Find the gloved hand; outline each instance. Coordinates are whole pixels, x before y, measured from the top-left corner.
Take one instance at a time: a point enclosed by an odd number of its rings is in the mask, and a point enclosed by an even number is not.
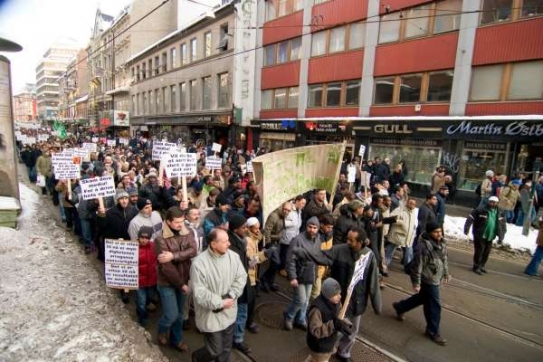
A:
[[[334,326],[337,331],[347,336],[349,336],[353,334],[354,330],[352,323],[348,320],[344,319],[340,319],[336,318],[335,320],[334,318]]]
[[[277,251],[277,246],[271,246],[263,251],[266,258],[270,259]]]

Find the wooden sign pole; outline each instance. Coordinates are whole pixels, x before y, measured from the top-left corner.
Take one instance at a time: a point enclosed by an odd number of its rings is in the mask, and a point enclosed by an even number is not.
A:
[[[72,192],[71,183],[71,179],[68,179],[67,182],[67,196],[68,200],[72,200]]]
[[[349,290],[346,297],[342,307],[338,315],[339,320],[340,319],[344,319],[350,300],[352,296],[352,290]]]

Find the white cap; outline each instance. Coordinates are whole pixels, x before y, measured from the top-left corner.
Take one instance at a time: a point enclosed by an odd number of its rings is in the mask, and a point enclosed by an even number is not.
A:
[[[499,202],[499,198],[496,196],[492,196],[487,200],[490,202]]]

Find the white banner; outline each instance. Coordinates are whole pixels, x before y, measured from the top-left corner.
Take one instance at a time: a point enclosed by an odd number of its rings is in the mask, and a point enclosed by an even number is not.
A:
[[[191,177],[197,174],[197,161],[195,153],[182,153],[176,150],[162,156],[161,163],[164,165],[168,178],[177,177]]]
[[[154,143],[153,141],[152,156],[152,160],[161,160],[163,155],[169,154],[172,150],[173,151],[177,150],[177,145],[174,143],[155,141]]]
[[[101,197],[115,196],[115,186],[113,176],[102,176],[104,177],[99,177],[80,180],[80,184],[83,198],[85,200],[95,199]]]
[[[359,281],[363,280],[365,268],[367,267],[369,261],[372,254],[371,250],[366,254],[361,256],[357,262],[356,261],[355,267],[351,281],[348,288],[348,291],[352,291],[353,289]]]
[[[218,169],[222,169],[222,159],[218,157],[210,156],[208,157],[206,157],[206,162],[205,160],[206,167],[207,169],[212,170]]]
[[[347,169],[348,171],[347,180],[349,183],[353,183],[355,182],[356,174],[356,166],[352,165],[349,165]]]
[[[99,140],[99,138],[97,137],[92,137],[91,140],[93,143],[97,143]]]
[[[124,289],[138,289],[139,285],[139,243],[136,241],[130,241],[109,239],[105,239],[104,243],[105,249],[105,271],[106,285],[111,288]]]

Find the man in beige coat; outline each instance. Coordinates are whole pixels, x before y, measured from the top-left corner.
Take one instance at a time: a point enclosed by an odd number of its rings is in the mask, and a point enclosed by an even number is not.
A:
[[[401,207],[396,208],[391,212],[390,216],[397,216],[396,223],[392,224],[388,233],[387,242],[385,246],[385,257],[387,268],[390,263],[397,247],[402,247],[404,254],[402,262],[404,266],[410,262],[413,254],[412,247],[418,222],[417,215],[418,211],[416,208],[417,204],[415,199],[411,198],[408,200],[405,208]]]

